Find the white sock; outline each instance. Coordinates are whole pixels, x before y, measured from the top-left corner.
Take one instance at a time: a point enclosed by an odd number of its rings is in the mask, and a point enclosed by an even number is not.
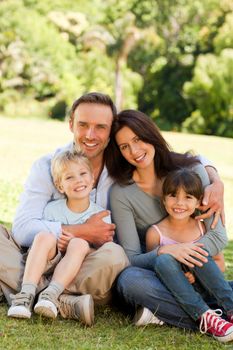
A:
[[[31,282],[23,282],[21,289],[21,292],[29,294],[33,294],[31,295],[35,296],[37,287],[37,285]]]
[[[57,299],[64,290],[64,286],[58,282],[54,281],[53,280],[45,290],[46,292],[54,294]]]

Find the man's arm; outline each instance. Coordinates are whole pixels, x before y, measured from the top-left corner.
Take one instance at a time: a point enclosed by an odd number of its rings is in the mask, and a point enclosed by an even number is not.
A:
[[[216,225],[221,215],[222,224],[225,225],[224,201],[224,186],[222,182],[216,169],[211,166],[204,166],[207,172],[210,180],[210,185],[206,186],[202,202],[202,206],[199,208],[205,213],[197,217],[197,219],[205,219],[210,217],[214,214],[214,219],[212,223],[211,228],[215,228]]]
[[[19,245],[27,247],[31,245],[36,234],[41,231],[47,231],[52,232],[57,236],[59,236],[61,229],[61,222],[54,222],[47,220],[43,220],[43,215],[44,209],[47,203],[59,195],[53,184],[50,172],[50,167],[51,155],[46,156],[41,158],[34,163],[32,167],[28,178],[25,184],[24,191],[20,197],[20,201],[14,220],[12,229],[14,238]]]
[[[103,211],[98,213],[91,216],[86,222],[82,224],[70,225],[62,225],[62,233],[59,238],[58,243],[58,247],[60,251],[65,251],[67,246],[70,239],[74,237],[78,237],[83,239],[95,245],[96,246],[100,246],[107,242],[113,241],[114,232],[115,228],[115,224],[110,223],[110,221],[106,222],[104,221],[107,216],[109,216],[109,211]]]
[[[99,245],[112,240],[113,232],[116,225],[105,223],[102,219],[104,216],[109,215],[108,211],[106,215],[100,213],[92,216],[86,223],[78,225],[61,225],[61,222],[50,221],[43,218],[45,208],[49,201],[57,198],[61,198],[53,183],[50,171],[51,154],[41,158],[33,164],[30,174],[25,184],[25,188],[20,198],[20,203],[15,216],[12,229],[14,238],[19,245],[29,247],[32,243],[35,236],[38,232],[45,231],[51,232],[58,237],[60,236],[63,230],[72,234],[77,237],[85,239],[94,244]]]

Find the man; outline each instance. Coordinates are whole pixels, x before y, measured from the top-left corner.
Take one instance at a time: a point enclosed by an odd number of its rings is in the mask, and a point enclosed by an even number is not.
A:
[[[48,231],[60,235],[58,247],[61,251],[66,249],[69,239],[74,236],[82,238],[100,248],[85,259],[77,278],[66,290],[71,294],[91,294],[95,302],[103,304],[109,301],[111,287],[117,276],[128,264],[128,260],[122,248],[113,241],[113,237],[115,225],[106,223],[101,219],[109,214],[108,210],[92,216],[86,223],[79,225],[61,225],[61,223],[43,220],[43,211],[45,206],[49,201],[59,198],[60,194],[56,189],[52,181],[50,170],[51,155],[47,155],[34,163],[25,185],[25,189],[21,197],[13,225],[12,236],[18,246],[15,245],[11,237],[9,238],[7,231],[2,228],[1,241],[1,246],[4,250],[1,255],[1,267],[6,272],[0,277],[2,290],[10,303],[9,291],[16,293],[19,289],[24,266],[22,254],[18,247],[30,247],[36,234],[42,231]],[[90,160],[93,168],[95,183],[91,195],[91,199],[103,207],[108,208],[107,193],[112,183],[104,163],[105,150],[108,145],[113,118],[116,114],[116,109],[110,98],[105,95],[92,93],[85,95],[75,101],[72,107],[69,124],[75,140],[64,148],[81,148]],[[83,310],[85,301],[83,298],[63,295],[60,299],[61,306],[60,311],[63,317],[79,317]],[[44,288],[49,282],[44,278],[40,284],[40,289]]]
[[[49,201],[59,198],[60,194],[53,185],[50,170],[51,155],[47,155],[35,162],[25,185],[25,189],[21,197],[20,202],[13,225],[13,237],[2,227],[0,231],[0,249],[2,249],[0,256],[1,271],[0,276],[0,285],[9,303],[9,291],[14,293],[20,290],[20,285],[22,278],[25,257],[19,247],[29,247],[37,233],[45,230],[60,234],[58,246],[60,250],[65,250],[67,243],[71,237],[76,236],[84,239],[100,247],[103,243],[109,242],[105,247],[98,249],[96,253],[86,258],[77,278],[68,288],[68,292],[75,294],[91,294],[96,303],[106,303],[110,297],[110,290],[117,275],[128,265],[128,261],[121,247],[113,243],[114,224],[107,224],[101,219],[109,213],[107,212],[93,215],[87,222],[81,225],[62,225],[58,222],[43,221],[43,209]],[[95,185],[90,198],[103,207],[108,208],[108,194],[112,181],[109,177],[105,162],[107,154],[112,122],[116,112],[115,106],[108,96],[98,93],[91,93],[83,96],[74,102],[71,111],[69,125],[74,137],[74,142],[64,148],[78,147],[83,150],[92,163],[95,180]],[[215,170],[209,166],[210,177],[213,183],[206,192],[204,199],[207,203],[206,210],[211,205],[210,213],[218,212],[214,220],[218,219],[221,207],[213,198],[221,198],[222,185]],[[62,295],[60,299],[60,311],[63,317],[79,318],[83,308],[81,298],[77,296],[68,296]],[[48,282],[45,277],[41,282],[41,289],[47,286]],[[168,307],[167,314],[172,313]]]

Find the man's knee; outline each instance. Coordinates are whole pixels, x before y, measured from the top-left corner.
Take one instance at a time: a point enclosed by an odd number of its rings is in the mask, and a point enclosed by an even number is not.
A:
[[[98,249],[97,253],[100,264],[103,264],[103,266],[115,266],[119,265],[120,271],[122,270],[129,265],[129,261],[123,249],[120,245],[117,244],[112,242],[107,242],[109,243],[105,243],[102,247]]]

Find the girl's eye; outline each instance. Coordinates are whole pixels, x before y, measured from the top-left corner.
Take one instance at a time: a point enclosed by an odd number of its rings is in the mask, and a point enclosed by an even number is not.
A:
[[[121,147],[120,145],[120,150],[122,150],[123,151],[127,149],[127,145],[122,145]]]
[[[80,173],[81,176],[83,176],[87,174],[87,172],[84,172]]]

